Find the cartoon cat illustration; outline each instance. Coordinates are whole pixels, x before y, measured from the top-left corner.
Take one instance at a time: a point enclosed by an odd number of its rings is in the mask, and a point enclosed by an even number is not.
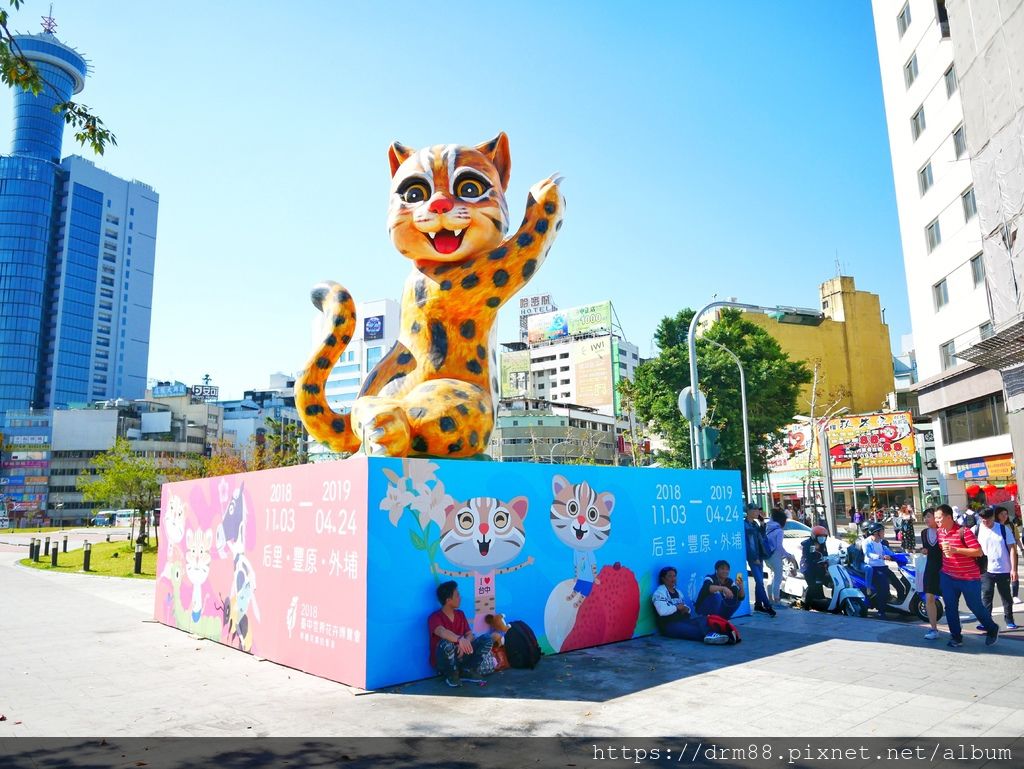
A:
[[[610,517],[615,503],[614,496],[607,492],[597,493],[586,481],[573,486],[564,476],[556,475],[551,483],[554,496],[550,511],[551,524],[558,539],[574,550],[574,570],[575,584],[566,599],[578,607],[590,593],[594,584],[600,584],[594,551],[606,544],[610,535],[611,525]]]
[[[193,586],[193,590],[190,608],[194,622],[198,622],[202,614],[202,586],[209,576],[211,561],[210,550],[212,543],[212,530],[196,530],[188,529],[186,533],[186,544],[185,571]]]
[[[496,575],[510,573],[532,564],[535,559],[531,556],[519,565],[501,568],[515,559],[522,551],[525,541],[524,520],[527,514],[528,502],[526,497],[519,496],[506,503],[494,497],[477,497],[448,506],[440,540],[441,551],[449,561],[457,566],[466,567],[468,571],[450,571],[437,566],[437,571],[450,577],[474,577],[474,615],[472,622],[474,633],[481,633],[487,631],[486,616],[496,614]]]
[[[232,556],[236,556],[244,552],[245,546],[246,517],[246,509],[243,495],[244,483],[240,483],[233,495],[226,508],[216,534],[216,543],[218,555],[223,559],[230,552]]]
[[[186,513],[185,504],[182,499],[175,495],[172,495],[169,500],[168,511],[166,517],[166,530],[169,538],[172,544],[177,544],[181,542],[184,537]]]

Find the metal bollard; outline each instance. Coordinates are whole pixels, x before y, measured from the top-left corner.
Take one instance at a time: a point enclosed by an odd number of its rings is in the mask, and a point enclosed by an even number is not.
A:
[[[63,552],[67,554],[68,544],[68,536],[64,534],[63,539]]]
[[[35,550],[36,539],[31,537],[30,542],[29,559],[33,559]]]
[[[58,549],[55,542],[54,546],[51,552],[51,567],[56,567],[58,564]]]
[[[86,541],[83,545],[84,560],[83,565],[83,570],[86,572],[90,571],[91,549],[91,544]]]
[[[135,547],[134,574],[141,574],[142,568],[143,545],[139,542]]]
[[[48,535],[45,539],[45,543],[44,556],[48,557],[50,553],[50,538]]]
[[[41,542],[40,540],[36,540],[33,552],[32,557],[33,562],[38,563],[39,561]]]
[[[109,542],[110,542],[110,537],[112,536],[108,533],[106,536],[106,541]]]

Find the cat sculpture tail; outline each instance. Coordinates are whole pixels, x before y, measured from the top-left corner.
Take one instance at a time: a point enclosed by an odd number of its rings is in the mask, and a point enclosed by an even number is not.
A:
[[[303,416],[303,421],[309,433],[316,439],[327,445],[332,451],[352,453],[359,449],[360,441],[351,428],[351,414],[338,414],[328,406],[325,391],[326,381],[332,370],[351,340],[356,321],[355,304],[350,294],[337,282],[327,281],[314,287],[311,293],[312,302],[324,315],[327,334],[320,346],[313,352],[307,366],[296,382],[295,393],[296,407]]]

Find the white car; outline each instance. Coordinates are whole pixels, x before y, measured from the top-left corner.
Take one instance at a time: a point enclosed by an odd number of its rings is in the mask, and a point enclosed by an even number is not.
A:
[[[802,544],[811,534],[811,528],[795,520],[787,520],[783,530],[783,548],[785,552],[783,558],[783,578],[781,584],[781,592],[794,597],[802,598],[806,590],[806,582],[800,571],[800,562],[802,555]],[[829,554],[839,553],[845,547],[845,542],[835,537],[829,536],[826,543],[826,549]],[[771,569],[766,564],[765,569],[766,575],[766,584],[770,584],[772,579]]]

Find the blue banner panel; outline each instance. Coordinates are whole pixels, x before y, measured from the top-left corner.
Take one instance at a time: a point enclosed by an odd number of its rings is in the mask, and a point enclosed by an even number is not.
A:
[[[660,568],[670,565],[678,570],[678,587],[692,605],[702,581],[719,558],[731,562],[732,572],[745,571],[741,483],[739,472],[408,459],[374,458],[369,461],[367,619],[367,688],[376,688],[431,676],[427,616],[438,608],[436,585],[453,578],[458,584],[463,610],[476,634],[486,633],[486,615],[502,613],[507,621],[525,620],[547,654],[621,641],[656,631],[650,599]],[[745,604],[736,615],[750,613]]]

